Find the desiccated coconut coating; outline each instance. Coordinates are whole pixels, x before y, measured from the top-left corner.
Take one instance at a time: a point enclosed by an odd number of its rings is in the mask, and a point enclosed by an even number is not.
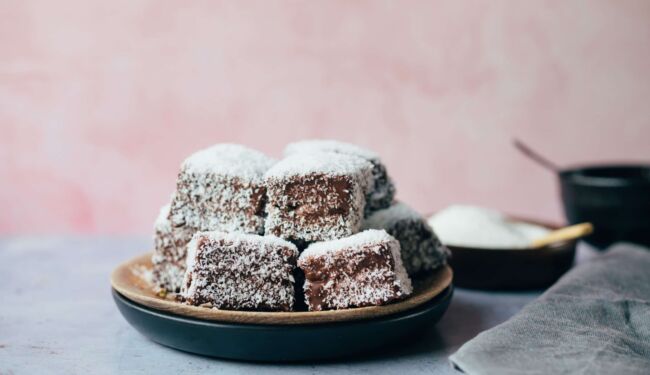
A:
[[[338,240],[315,243],[309,246],[299,257],[298,266],[304,271],[305,277],[304,291],[306,303],[311,311],[380,305],[404,298],[412,293],[411,282],[402,264],[400,253],[399,242],[383,230],[369,230]]]
[[[170,205],[162,207],[154,225],[154,252],[152,256],[153,272],[153,279],[156,287],[171,292],[179,292],[181,287],[185,271],[186,251],[186,246],[196,231],[186,226],[172,227],[169,217],[169,213]]]
[[[345,237],[357,232],[361,227],[365,203],[364,189],[372,182],[371,172],[372,165],[364,159],[354,156],[329,153],[294,154],[278,162],[265,175],[267,194],[265,233],[300,243],[307,243]]]
[[[236,231],[248,233],[263,233],[265,193],[263,175],[275,162],[260,152],[239,145],[227,144],[220,144],[197,152],[183,162],[177,181],[177,189],[173,196],[170,212],[172,227],[185,226],[201,230],[218,230],[232,232]]]
[[[361,157],[370,162],[373,166],[372,173],[373,181],[366,193],[365,217],[377,210],[389,207],[394,199],[395,191],[395,187],[378,155],[371,151],[352,144],[331,140],[304,140],[287,145],[284,152],[286,156],[298,153],[327,152],[337,153]]]
[[[433,270],[445,264],[450,251],[442,244],[432,229],[421,215],[404,203],[395,203],[390,208],[377,211],[364,221],[363,229],[383,229],[398,240],[400,244],[403,263],[408,273],[412,277],[425,272]]]
[[[198,232],[188,245],[187,264],[182,293],[186,303],[193,305],[205,305],[219,309],[267,311],[292,311],[294,304],[294,282],[293,273],[298,255],[298,251],[294,244],[273,236],[261,236],[252,234],[215,232]]]

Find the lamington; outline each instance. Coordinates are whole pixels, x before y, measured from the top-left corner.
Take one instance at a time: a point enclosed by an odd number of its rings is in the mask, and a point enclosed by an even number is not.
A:
[[[364,193],[371,182],[371,173],[372,165],[364,159],[349,155],[318,152],[314,153],[290,155],[277,163],[265,174],[267,194],[265,233],[295,242],[302,245],[317,241],[322,241],[346,237],[358,232],[361,227],[365,203]]]
[[[183,287],[181,294],[187,304],[207,306],[218,309],[264,311],[291,311],[294,306],[294,272],[299,251],[292,243],[273,236],[263,236],[233,232],[229,233],[213,231],[197,233],[188,245],[187,264]]]
[[[152,257],[153,271],[153,279],[158,289],[167,292],[179,293],[181,287],[185,271],[186,253],[186,245],[192,239],[195,229],[185,226],[173,227],[169,218],[170,205],[166,205],[162,207],[154,225],[154,252]]]
[[[355,145],[333,140],[304,140],[287,145],[284,151],[285,156],[298,153],[325,152],[329,152],[356,156],[364,158],[372,164],[372,173],[373,181],[366,193],[366,199],[365,216],[369,216],[373,212],[380,209],[389,207],[393,201],[396,189],[387,171],[378,154],[374,152]]]
[[[404,298],[412,293],[412,286],[401,259],[399,242],[384,230],[368,230],[346,238],[332,241],[314,243],[305,249],[298,259],[298,265],[304,272],[305,278],[304,291],[306,303],[310,311],[351,308],[386,304]]]
[[[399,241],[401,249],[401,257],[408,274],[412,277],[431,271],[446,264],[449,251],[441,242],[433,230],[419,213],[403,203],[395,203],[389,208],[377,211],[364,221],[363,229],[383,229]]]
[[[203,231],[219,230],[228,232],[263,233],[264,219],[265,189],[263,182],[263,175],[275,161],[260,152],[239,145],[229,144],[220,144],[194,153],[183,162],[177,181],[177,189],[173,196],[170,211],[171,222],[174,227],[185,226]]]

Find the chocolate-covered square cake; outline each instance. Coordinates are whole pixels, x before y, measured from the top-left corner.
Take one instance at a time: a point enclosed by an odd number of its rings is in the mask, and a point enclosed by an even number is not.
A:
[[[400,244],[403,263],[407,271],[411,277],[433,270],[445,264],[449,251],[440,241],[432,229],[420,214],[405,204],[401,203],[395,203],[390,208],[377,211],[364,221],[363,229],[383,229],[398,240]]]
[[[357,232],[361,227],[365,203],[364,193],[371,182],[371,164],[362,158],[348,155],[318,152],[312,153],[291,155],[275,164],[265,175],[267,194],[265,233],[270,234],[302,244],[345,237]]]
[[[304,272],[305,276],[304,292],[307,305],[310,311],[381,305],[404,298],[412,293],[411,282],[402,264],[399,242],[383,230],[368,230],[343,239],[312,244],[299,256],[298,265]]]
[[[274,161],[260,152],[239,145],[229,144],[219,144],[195,153],[183,162],[177,181],[177,189],[173,196],[170,211],[171,222],[174,227],[185,226],[201,230],[216,230],[232,232],[263,233],[264,218],[265,188],[263,182],[263,175],[270,168]]]
[[[192,228],[183,225],[177,227],[173,227],[169,218],[169,213],[170,205],[165,205],[160,211],[154,225],[154,252],[152,257],[153,271],[153,276],[156,287],[169,292],[179,292],[181,287],[185,271],[186,251],[186,246],[196,231]]]
[[[182,294],[187,304],[207,306],[220,309],[267,311],[292,311],[294,304],[294,272],[298,255],[298,251],[294,244],[273,236],[261,236],[252,234],[215,232],[198,232],[188,245],[187,264]]]
[[[366,196],[365,217],[376,210],[389,207],[394,199],[395,191],[394,184],[388,175],[384,165],[377,154],[371,151],[352,144],[331,140],[304,140],[287,145],[284,152],[285,155],[292,155],[298,153],[329,152],[357,156],[365,159],[372,164],[372,182],[366,192]]]

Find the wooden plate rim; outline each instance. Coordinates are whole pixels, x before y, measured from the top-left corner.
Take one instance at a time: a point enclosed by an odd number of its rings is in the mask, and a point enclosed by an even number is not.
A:
[[[441,268],[425,278],[415,281],[416,289],[413,295],[402,301],[382,306],[377,306],[340,310],[309,312],[262,312],[222,310],[186,305],[174,300],[170,297],[164,298],[157,296],[141,277],[137,275],[137,269],[151,269],[151,251],[127,261],[115,268],[111,275],[111,286],[121,295],[130,300],[153,309],[182,316],[214,321],[229,323],[280,325],[319,324],[351,321],[381,317],[407,311],[423,304],[440,294],[451,284],[453,273],[449,265]]]

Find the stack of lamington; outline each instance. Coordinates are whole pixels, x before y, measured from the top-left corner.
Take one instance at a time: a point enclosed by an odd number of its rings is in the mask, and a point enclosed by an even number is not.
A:
[[[377,154],[352,145],[334,141],[312,140],[290,144],[285,150],[284,158],[277,162],[258,152],[238,145],[222,144],[197,152],[184,161],[170,205],[162,209],[155,225],[154,275],[159,289],[179,293],[186,303],[222,309],[277,311],[296,310],[296,298],[304,300],[309,310],[337,309],[385,304],[404,298],[412,292],[410,277],[420,276],[445,264],[447,251],[420,215],[402,203],[394,203],[395,188]]]

